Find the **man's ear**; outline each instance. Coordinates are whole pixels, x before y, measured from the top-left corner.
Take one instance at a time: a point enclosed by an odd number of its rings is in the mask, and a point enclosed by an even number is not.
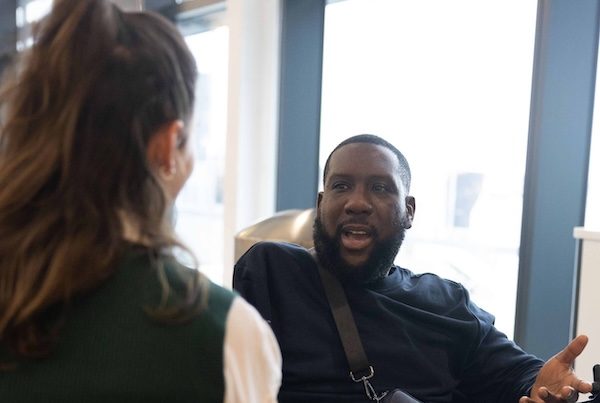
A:
[[[408,229],[412,227],[412,220],[413,220],[416,208],[416,202],[414,197],[412,196],[406,196],[405,200],[406,212],[406,224],[405,228]]]
[[[152,167],[163,172],[167,175],[171,175],[175,173],[176,168],[175,155],[178,143],[178,138],[183,128],[183,122],[180,120],[173,120],[163,125],[153,134],[148,143],[146,151],[148,161]]]
[[[322,191],[318,193],[317,198],[316,204],[317,210],[321,208],[320,207],[322,200],[323,196],[323,192]]]

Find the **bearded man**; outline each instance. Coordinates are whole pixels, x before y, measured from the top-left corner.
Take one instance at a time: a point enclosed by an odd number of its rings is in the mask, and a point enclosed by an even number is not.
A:
[[[423,402],[518,402],[571,402],[578,392],[590,392],[592,385],[578,379],[570,368],[588,340],[582,335],[546,363],[522,350],[494,327],[494,317],[474,304],[463,286],[431,274],[414,274],[408,270],[394,265],[394,260],[415,214],[415,198],[409,195],[411,175],[408,163],[400,151],[382,138],[371,135],[358,135],[343,141],[330,154],[324,169],[324,190],[318,195],[313,237],[315,249],[310,251],[294,244],[263,242],[255,245],[235,264],[233,287],[255,307],[270,324],[280,345],[283,358],[283,380],[279,395],[281,403],[368,402],[364,384],[351,380],[348,364],[319,274],[318,265],[332,273],[342,284],[367,357],[375,372],[369,383],[377,393],[399,388]]]

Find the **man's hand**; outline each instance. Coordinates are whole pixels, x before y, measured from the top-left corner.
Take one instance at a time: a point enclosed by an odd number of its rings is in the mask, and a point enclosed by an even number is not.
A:
[[[523,396],[518,403],[537,403],[541,402],[550,403],[556,403],[563,402],[573,403],[577,401],[579,393],[590,393],[592,389],[592,384],[579,379],[574,373],[572,368],[575,358],[581,354],[588,341],[587,336],[581,335],[569,343],[567,347],[547,361],[540,371],[532,388],[530,397]]]

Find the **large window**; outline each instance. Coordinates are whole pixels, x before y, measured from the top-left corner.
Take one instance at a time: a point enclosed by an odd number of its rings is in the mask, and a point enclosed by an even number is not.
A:
[[[600,82],[597,71],[596,78],[595,98],[593,118],[592,133],[590,152],[590,159],[588,173],[588,178],[587,197],[585,219],[585,226],[591,230],[600,230],[600,100],[599,96],[600,92]]]
[[[498,2],[467,1],[347,0],[330,3],[326,9],[325,27],[320,162],[322,166],[328,154],[338,142],[354,134],[369,133],[378,134],[395,144],[408,157],[413,173],[412,193],[417,199],[415,220],[396,263],[417,273],[432,272],[464,284],[477,304],[496,315],[496,325],[510,337],[513,333],[524,178],[537,2],[518,0]]]
[[[228,28],[223,23],[224,12],[220,12],[183,19],[180,24],[187,43],[195,57],[198,69],[198,78],[196,90],[196,101],[192,133],[195,163],[194,171],[178,197],[175,211],[176,231],[198,260],[200,270],[218,284],[223,283],[223,188],[225,155],[228,55]]]

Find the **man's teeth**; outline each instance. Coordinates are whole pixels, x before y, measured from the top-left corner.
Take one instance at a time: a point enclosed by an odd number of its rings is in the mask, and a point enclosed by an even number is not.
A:
[[[346,231],[350,234],[355,235],[365,235],[367,234],[366,231],[361,231],[351,230]]]

